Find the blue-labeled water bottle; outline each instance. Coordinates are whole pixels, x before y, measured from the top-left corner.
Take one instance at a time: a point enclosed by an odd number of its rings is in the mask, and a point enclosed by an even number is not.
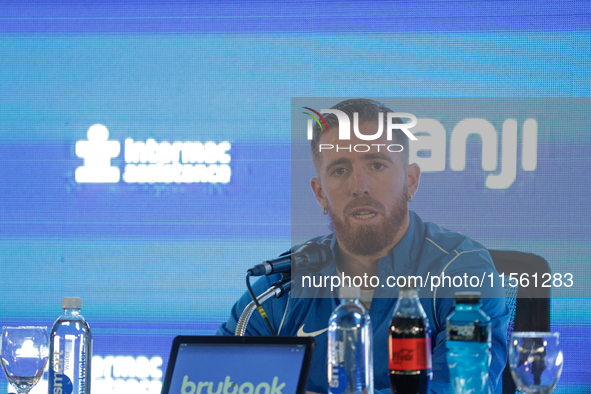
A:
[[[57,319],[52,328],[50,335],[48,387],[48,394],[90,394],[91,376],[92,342],[92,336],[89,326],[80,313],[83,301],[79,298],[62,298],[63,314]]]
[[[478,393],[490,393],[490,386],[488,380],[489,368],[491,361],[491,355],[490,351],[491,345],[490,318],[481,310],[480,297],[480,292],[458,292],[455,296],[455,311],[451,313],[447,319],[447,332],[446,345],[448,349],[447,359],[450,375],[450,380],[453,392],[457,394]]]
[[[328,372],[329,394],[373,394],[373,362],[372,329],[369,314],[359,301],[360,289],[356,287],[340,287],[339,292],[340,304],[334,311],[329,320],[328,331]]]

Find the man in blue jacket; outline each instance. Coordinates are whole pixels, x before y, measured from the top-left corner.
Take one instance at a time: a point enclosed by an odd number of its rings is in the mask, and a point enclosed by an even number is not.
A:
[[[334,253],[334,260],[316,275],[320,278],[342,276],[366,278],[377,277],[380,283],[363,280],[361,301],[369,311],[374,335],[374,388],[389,394],[387,338],[393,310],[397,300],[397,288],[391,278],[419,276],[425,280],[425,286],[419,286],[419,295],[431,327],[433,374],[432,393],[450,393],[449,372],[446,361],[445,332],[446,318],[454,309],[453,295],[457,291],[469,289],[466,278],[479,277],[489,283],[478,289],[485,294],[481,307],[491,319],[492,345],[492,360],[489,370],[489,381],[494,393],[502,393],[500,379],[507,357],[506,339],[509,316],[502,287],[488,251],[480,244],[460,234],[423,221],[407,207],[419,187],[420,169],[416,163],[409,164],[407,136],[400,130],[393,130],[396,146],[387,140],[385,114],[393,111],[371,100],[357,99],[342,102],[333,107],[349,117],[351,125],[351,140],[339,141],[339,121],[336,115],[325,116],[326,126],[315,128],[311,145],[313,161],[317,176],[311,179],[311,187],[324,213],[330,216],[332,234],[311,240],[329,245]],[[310,392],[327,393],[327,326],[330,315],[339,303],[338,296],[325,287],[316,287],[307,281],[299,297],[282,297],[265,304],[265,310],[275,331],[281,336],[314,336],[317,342],[307,387]],[[251,299],[246,292],[233,307],[229,320],[219,327],[218,335],[233,335],[239,316]],[[254,314],[247,328],[247,335],[272,335],[261,316]],[[260,294],[279,278],[279,274],[259,279],[253,286],[255,294]],[[451,286],[451,278],[463,278],[462,288]],[[357,135],[367,136],[383,134],[374,142]],[[356,146],[360,149],[335,149],[337,145]],[[378,125],[379,113],[383,113],[384,124]]]

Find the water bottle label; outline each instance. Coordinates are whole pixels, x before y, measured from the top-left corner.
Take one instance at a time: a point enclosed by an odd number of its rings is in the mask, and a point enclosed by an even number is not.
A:
[[[73,390],[73,385],[71,379],[66,373],[69,369],[69,354],[62,351],[53,353],[53,370],[49,370],[49,383],[50,387],[49,394],[72,394]]]
[[[431,369],[431,343],[430,338],[411,338],[407,339],[397,338],[389,338],[389,369],[397,371],[416,370]]]
[[[453,324],[448,324],[447,329],[447,340],[454,341],[481,342],[488,342],[490,337],[490,328],[488,324],[484,325],[480,325],[477,321],[475,324],[467,324],[463,325]]]
[[[72,394],[73,392],[73,386],[72,382],[68,376],[64,374],[63,379],[63,381],[61,389],[61,392],[59,387],[54,387],[53,390],[53,394]]]
[[[329,390],[331,394],[339,394],[343,393],[346,389],[348,384],[348,376],[345,371],[341,366],[335,365],[331,365],[331,371],[330,388]]]

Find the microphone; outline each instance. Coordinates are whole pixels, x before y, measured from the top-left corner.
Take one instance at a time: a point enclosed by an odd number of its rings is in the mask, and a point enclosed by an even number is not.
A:
[[[296,270],[305,269],[310,272],[318,272],[329,264],[333,258],[333,253],[329,246],[313,242],[309,242],[301,246],[297,249],[289,254],[284,255],[272,260],[269,260],[255,266],[247,271],[253,276],[258,276],[269,275],[277,273],[289,272],[293,269]]]

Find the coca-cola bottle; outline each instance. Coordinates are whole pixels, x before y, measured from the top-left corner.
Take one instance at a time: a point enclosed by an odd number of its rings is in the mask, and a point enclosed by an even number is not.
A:
[[[418,293],[414,286],[401,287],[397,304],[394,310],[388,341],[390,378],[392,394],[425,394],[429,392],[430,384],[432,377],[431,346],[429,322],[418,297]]]

